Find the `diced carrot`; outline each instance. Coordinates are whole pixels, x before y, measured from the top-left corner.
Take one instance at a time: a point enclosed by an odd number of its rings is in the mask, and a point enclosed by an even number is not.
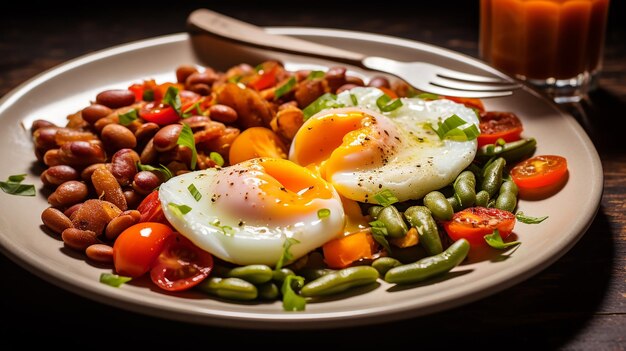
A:
[[[326,264],[331,268],[343,268],[356,261],[362,258],[371,258],[375,248],[375,243],[370,233],[365,230],[330,241],[323,246],[324,257]]]

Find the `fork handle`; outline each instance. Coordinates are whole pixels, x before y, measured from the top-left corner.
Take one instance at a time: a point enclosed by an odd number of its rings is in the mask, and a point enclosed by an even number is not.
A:
[[[288,53],[297,54],[303,54],[314,57],[333,60],[362,67],[364,66],[362,61],[367,57],[362,54],[337,48],[311,42],[287,36],[275,35],[266,32],[263,28],[205,9],[198,9],[191,13],[188,18],[187,23],[191,32],[197,31],[206,32],[220,38],[265,49],[275,50]]]

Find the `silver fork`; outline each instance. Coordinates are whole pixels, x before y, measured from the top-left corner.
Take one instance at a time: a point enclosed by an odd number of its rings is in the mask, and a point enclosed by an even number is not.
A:
[[[386,58],[366,55],[299,39],[298,38],[267,33],[263,28],[205,9],[200,9],[191,13],[188,18],[188,24],[191,31],[202,31],[227,40],[260,48],[333,60],[369,69],[388,73],[402,79],[415,88],[427,92],[443,95],[473,98],[487,98],[511,95],[513,90],[521,86],[514,82],[495,77],[489,77],[461,72],[424,62],[403,62]]]

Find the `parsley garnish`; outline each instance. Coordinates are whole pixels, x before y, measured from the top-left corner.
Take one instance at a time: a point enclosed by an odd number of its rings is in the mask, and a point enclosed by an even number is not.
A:
[[[191,169],[194,170],[196,166],[197,158],[197,153],[195,145],[195,141],[193,133],[189,125],[183,123],[183,127],[177,141],[177,144],[183,146],[190,148],[192,152],[191,165]]]
[[[283,251],[276,265],[275,270],[277,271],[281,269],[285,263],[289,262],[293,257],[292,252],[291,254],[290,249],[292,245],[300,243],[300,241],[294,238],[286,238],[285,242],[283,244]]]
[[[144,165],[139,162],[137,162],[137,167],[139,171],[156,171],[160,172],[163,176],[164,177],[164,181],[166,181],[173,177],[173,176],[170,170],[166,167],[161,164],[159,165],[160,167],[159,168],[151,166],[152,165]]]
[[[181,116],[182,115],[181,110],[181,101],[178,88],[177,88],[173,86],[169,86],[162,100],[162,103],[171,107],[176,111],[177,115]]]
[[[113,287],[118,287],[133,279],[130,277],[122,276],[114,274],[108,273],[102,273],[99,280],[101,283],[112,286]]]
[[[0,181],[0,188],[6,193],[14,195],[25,196],[35,196],[35,186],[31,184],[20,184],[25,178],[27,174],[21,174],[19,175],[12,175],[8,177],[7,181]]]
[[[492,234],[485,235],[484,238],[488,245],[496,249],[502,250],[512,246],[516,246],[522,243],[518,241],[510,242],[503,242],[503,241],[498,230],[496,228]]]
[[[139,118],[138,114],[137,109],[133,109],[125,113],[121,114],[118,115],[119,121],[119,123],[125,126],[129,125],[130,124],[134,121]]]
[[[285,278],[281,290],[283,297],[283,309],[286,311],[304,311],[306,306],[306,302],[305,298],[299,295],[293,290],[292,283],[293,281],[300,289],[304,284],[304,278],[300,276],[290,275]]]
[[[521,211],[516,214],[517,221],[518,220],[523,223],[528,224],[538,224],[542,222],[546,219],[548,218],[548,216],[538,217],[527,216],[522,212]]]
[[[369,223],[372,235],[375,241],[385,248],[390,254],[391,249],[387,240],[386,237],[388,233],[384,223],[381,221],[377,220]]]

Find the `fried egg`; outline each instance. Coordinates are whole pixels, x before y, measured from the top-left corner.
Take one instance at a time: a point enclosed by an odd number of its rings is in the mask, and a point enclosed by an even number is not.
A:
[[[159,196],[166,218],[178,231],[202,249],[226,261],[241,265],[258,264],[275,265],[283,253],[283,246],[288,237],[299,241],[290,247],[289,252],[294,260],[319,247],[328,241],[343,233],[345,220],[341,199],[333,187],[312,171],[287,160],[267,158],[260,158],[243,162],[229,167],[196,171],[174,177],[160,186]]]
[[[466,122],[462,129],[474,124],[478,127],[478,119],[474,111],[462,105],[446,99],[428,101],[417,98],[403,98],[401,108],[382,114],[375,103],[383,92],[375,88],[356,88],[340,94],[337,98],[338,102],[348,107],[324,110],[309,118],[298,131],[291,146],[289,158],[296,163],[311,169],[317,169],[320,175],[335,187],[342,196],[359,202],[376,203],[375,194],[387,188],[401,201],[420,198],[429,192],[450,184],[473,160],[477,149],[477,140],[457,141],[447,139],[441,140],[430,126],[455,114]]]

